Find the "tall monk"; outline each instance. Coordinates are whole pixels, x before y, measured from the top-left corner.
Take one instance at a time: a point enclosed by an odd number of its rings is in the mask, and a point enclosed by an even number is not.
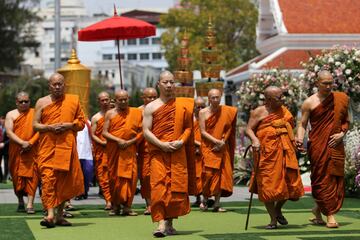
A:
[[[107,92],[103,91],[98,94],[98,103],[100,107],[100,111],[93,116],[91,120],[91,133],[93,141],[93,148],[95,160],[95,174],[98,181],[104,198],[106,202],[105,210],[111,210],[111,198],[109,182],[109,172],[106,153],[105,154],[106,140],[102,135],[104,123],[105,117],[104,119],[105,114],[110,108],[110,97]]]
[[[206,106],[205,101],[202,97],[198,97],[195,99],[194,114],[194,129],[193,127],[194,134],[195,156],[195,162],[196,166],[195,170],[196,174],[196,192],[195,190],[196,202],[191,206],[197,207],[202,206],[200,207],[204,207],[202,201],[201,202],[202,184],[202,178],[203,164],[201,151],[200,146],[201,148],[201,133],[199,123],[199,114],[200,110],[205,108]]]
[[[145,107],[143,125],[144,135],[149,144],[150,164],[151,204],[151,214],[153,222],[158,222],[158,228],[152,233],[156,237],[163,237],[166,235],[173,235],[177,233],[173,226],[173,219],[186,214],[190,213],[190,207],[188,190],[189,162],[191,153],[186,151],[186,142],[193,143],[191,137],[192,133],[193,111],[194,100],[187,98],[174,98],[175,82],[173,74],[168,71],[164,71],[160,75],[157,85],[159,89],[160,95],[156,100],[150,103]]]
[[[129,97],[127,91],[123,90],[120,90],[115,93],[115,99],[116,107],[108,111],[105,115],[105,121],[103,129],[103,136],[107,139],[106,150],[108,161],[110,181],[110,190],[113,206],[113,210],[108,214],[111,216],[120,215],[120,207],[123,207],[121,214],[125,216],[135,216],[138,214],[130,209],[132,204],[136,189],[137,179],[137,159],[136,155],[137,151],[137,145],[142,139],[142,113],[140,109],[129,107]]]
[[[220,207],[220,198],[232,195],[233,189],[233,178],[232,174],[233,170],[235,145],[235,138],[237,114],[237,108],[233,107],[220,105],[220,102],[222,94],[220,90],[216,89],[211,89],[208,93],[209,106],[201,110],[199,114],[199,121],[202,139],[201,150],[204,167],[202,178],[204,202],[202,203],[205,205],[201,210],[207,210],[206,204],[209,197],[215,196],[215,202],[213,206],[213,212],[227,212],[224,208]]]
[[[151,213],[150,200],[151,202],[150,195],[150,161],[148,148],[148,144],[144,138],[139,145],[138,156],[139,175],[140,179],[141,189],[141,195],[144,200],[145,198],[146,204],[146,210],[144,211],[144,215],[150,215]],[[144,105],[140,106],[139,109],[143,111],[146,105],[155,100],[158,96],[156,89],[154,88],[149,87],[144,89],[143,92],[142,98],[144,102]]]
[[[281,208],[288,199],[295,201],[305,194],[301,179],[296,154],[295,141],[293,131],[294,123],[294,119],[291,113],[282,104],[282,90],[274,85],[266,88],[264,92],[265,98],[265,105],[252,110],[246,131],[252,142],[252,147],[254,152],[254,156],[260,156],[254,159],[254,170],[251,181],[250,191],[258,194],[260,201],[264,202],[266,208],[269,214],[271,220],[265,229],[277,229],[277,221],[282,225],[288,225],[287,219],[283,216]]]
[[[323,220],[321,214],[327,216],[327,221],[326,226],[330,228],[337,228],[338,226],[334,215],[340,210],[344,199],[344,167],[345,155],[343,139],[349,127],[348,110],[349,100],[346,94],[339,92],[332,92],[332,88],[334,83],[332,75],[329,71],[323,70],[318,73],[317,86],[319,91],[305,100],[302,106],[302,111],[301,124],[298,129],[297,134],[297,144],[299,149],[303,150],[303,141],[307,125],[310,120],[311,130],[309,134],[308,151],[308,155],[310,159],[312,194],[315,200],[316,204],[312,211],[315,217],[309,220],[318,225],[326,225]]]
[[[84,192],[83,176],[78,156],[76,145],[76,133],[85,127],[85,118],[77,95],[65,94],[65,87],[64,78],[60,73],[55,73],[50,76],[48,84],[50,95],[40,98],[37,102],[35,108],[35,115],[33,125],[34,129],[40,133],[38,145],[38,150],[37,163],[41,177],[42,187],[42,195],[41,197],[43,206],[49,214],[39,223],[43,226],[50,228],[55,227],[55,225],[64,226],[71,226],[71,223],[67,221],[63,218],[63,210],[65,201],[81,194]],[[58,209],[55,216],[55,208]]]
[[[5,121],[6,132],[10,140],[9,149],[9,165],[15,193],[18,198],[18,211],[25,211],[23,195],[28,197],[26,212],[30,215],[35,213],[33,206],[34,198],[38,182],[38,175],[36,163],[36,145],[39,135],[40,134],[34,132],[32,125],[34,114],[34,109],[30,107],[30,101],[28,93],[24,92],[19,92],[16,97],[16,104],[17,108],[7,113]]]

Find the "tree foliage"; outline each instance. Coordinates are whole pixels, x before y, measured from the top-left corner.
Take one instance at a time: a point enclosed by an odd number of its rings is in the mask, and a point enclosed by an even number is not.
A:
[[[34,26],[40,19],[32,9],[40,0],[0,0],[0,57],[0,71],[3,71],[7,69],[16,69],[23,60],[23,54],[26,48],[37,47],[39,43],[35,41]]]
[[[217,39],[217,47],[219,51],[220,63],[226,71],[254,57],[257,53],[255,44],[256,36],[256,25],[258,18],[258,14],[256,6],[249,0],[182,0],[180,4],[181,8],[170,9],[168,14],[162,16],[160,20],[160,25],[168,30],[162,34],[162,46],[166,49],[165,57],[169,64],[170,71],[176,69],[176,58],[179,56],[180,42],[186,28],[189,37],[190,53],[193,60],[193,69],[200,69],[201,57],[201,50],[205,45],[205,37],[210,16],[215,27]]]

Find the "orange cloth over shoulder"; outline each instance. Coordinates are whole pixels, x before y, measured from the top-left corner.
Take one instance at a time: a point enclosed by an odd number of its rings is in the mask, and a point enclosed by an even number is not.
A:
[[[120,149],[117,142],[110,140],[108,140],[106,148],[108,159],[110,182],[110,191],[113,203],[116,205],[122,204],[128,207],[131,207],[136,189],[137,177],[137,159],[136,155],[137,149],[136,143],[131,145],[125,149]],[[137,137],[140,142],[142,139],[142,113],[140,109],[134,108],[128,108],[128,110],[115,115],[110,121],[108,132],[114,136],[124,140],[129,140]]]
[[[157,109],[153,114],[152,133],[161,141],[165,142],[179,140],[183,140],[184,144],[180,149],[172,153],[166,153],[157,147],[149,143],[150,162],[151,204],[151,215],[154,222],[169,218],[174,218],[190,213],[189,192],[189,180],[195,184],[195,168],[192,132],[193,114],[194,100],[189,98],[176,98],[176,100],[171,100]]]
[[[233,191],[233,170],[235,146],[235,138],[237,114],[237,108],[226,106],[220,106],[220,110],[216,113],[210,116],[205,122],[206,131],[215,138],[220,140],[225,139],[225,145],[223,149],[219,151],[214,151],[211,149],[215,146],[211,142],[203,138],[202,140],[201,149],[202,157],[205,167],[202,178],[203,184],[203,194],[205,198],[217,195],[221,192],[221,197],[227,197],[231,195]]]
[[[196,152],[195,150],[195,164],[196,182],[196,186],[195,195],[198,195],[202,193],[202,179],[203,163],[202,156],[200,148],[198,148]],[[193,127],[194,137],[195,141],[197,141],[201,143],[201,133],[199,125],[199,123],[196,119],[194,122],[194,129]]]
[[[105,147],[101,145],[94,141],[93,142],[94,153],[95,161],[95,171],[96,177],[102,190],[103,195],[105,200],[111,202],[111,198],[109,182],[109,172],[107,160],[107,156],[105,152]],[[104,117],[101,117],[97,122],[95,134],[97,137],[104,141],[105,140],[102,134],[104,123]]]
[[[39,179],[38,174],[36,162],[37,146],[37,141],[39,137],[39,133],[34,133],[32,125],[34,113],[34,109],[30,108],[27,112],[22,113],[14,120],[13,125],[13,132],[20,138],[25,141],[29,141],[32,145],[31,150],[26,152],[22,152],[21,146],[14,142],[10,140],[9,147],[9,168],[11,175],[13,183],[15,194],[18,196],[25,194],[26,195],[34,196],[35,194]]]
[[[85,125],[85,118],[79,102],[79,97],[75,95],[66,94],[63,98],[50,104],[43,108],[41,116],[41,123],[46,125],[65,122],[72,122],[76,131],[72,130],[68,130],[62,133],[58,134],[51,132],[46,132],[40,133],[38,144],[38,157],[37,161],[42,183],[42,202],[45,209],[53,208],[65,201],[81,194],[84,192],[83,175],[78,157],[76,142],[76,138],[77,132],[83,129]]]
[[[260,202],[270,202],[290,199],[291,200],[297,200],[304,195],[304,190],[301,179],[295,150],[293,129],[294,121],[292,114],[283,105],[277,112],[270,114],[261,121],[257,128],[256,135],[260,142],[260,159],[254,163],[256,167],[256,185],[253,191],[258,194]],[[250,190],[254,181],[254,172],[251,181]]]
[[[349,126],[348,115],[348,108],[349,100],[346,94],[338,92],[333,92],[314,109],[310,112],[310,118],[311,130],[309,134],[308,152],[311,163],[311,174],[312,194],[322,213],[327,216],[337,213],[341,208],[344,198],[344,163],[345,159],[344,142],[340,143],[334,148],[327,147],[331,135],[342,131],[346,132]]]

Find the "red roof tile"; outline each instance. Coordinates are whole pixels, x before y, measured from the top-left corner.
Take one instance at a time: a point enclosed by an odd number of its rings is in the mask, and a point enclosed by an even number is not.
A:
[[[281,54],[273,59],[269,62],[262,66],[262,68],[271,68],[292,69],[302,69],[302,67],[300,64],[301,60],[303,62],[309,61],[308,60],[311,56],[314,57],[322,52],[320,51],[322,50],[287,50],[287,51]]]
[[[289,33],[360,33],[360,0],[278,0],[285,25]]]

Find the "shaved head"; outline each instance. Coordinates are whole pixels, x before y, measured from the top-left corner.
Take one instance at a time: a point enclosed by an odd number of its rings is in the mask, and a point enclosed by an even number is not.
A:
[[[27,92],[23,91],[22,91],[18,93],[17,92],[16,99],[22,98],[20,97],[25,97],[29,98],[29,94]]]
[[[194,110],[195,116],[197,119],[200,111],[200,110],[206,107],[206,103],[204,99],[201,97],[197,97],[195,100],[195,106],[194,104],[195,109]]]
[[[173,74],[169,71],[166,70],[160,73],[159,81],[160,81],[164,78],[170,77],[174,78]]]
[[[53,73],[49,78],[49,82],[53,81],[54,80],[61,79],[63,82],[65,80],[63,75],[60,75],[62,74],[55,72],[57,73]]]
[[[115,92],[115,96],[116,98],[121,96],[121,97],[125,96],[128,97],[128,92],[126,90],[120,89],[122,90],[118,90]]]
[[[210,89],[208,93],[208,98],[210,106],[213,109],[211,110],[215,110],[219,108],[221,99],[222,93],[219,89]]]
[[[148,87],[143,90],[142,98],[144,102],[145,107],[148,103],[149,103],[155,100],[158,96],[156,89],[151,87]]]
[[[206,104],[204,99],[201,97],[197,97],[195,100],[195,105],[205,105]]]
[[[119,111],[123,111],[127,109],[128,108],[129,100],[129,96],[127,91],[125,90],[117,90],[115,94],[115,101],[117,108]]]
[[[217,89],[213,88],[215,89],[210,89],[208,93],[208,97],[210,98],[210,96],[215,95],[220,95],[221,97],[222,93],[219,89]]]
[[[266,98],[268,98],[272,96],[275,96],[282,93],[282,90],[278,87],[274,86],[270,86],[268,87],[264,90],[265,99]]]
[[[65,81],[64,76],[58,73],[53,73],[50,77],[48,82],[49,90],[49,91],[51,95],[54,99],[58,99],[62,97],[65,93]]]
[[[319,81],[320,80],[327,79],[331,79],[333,78],[331,72],[327,70],[323,70],[319,71],[317,75]]]
[[[110,96],[108,92],[104,91],[100,92],[98,95],[98,99],[102,98],[100,97],[105,97],[110,98]]]

